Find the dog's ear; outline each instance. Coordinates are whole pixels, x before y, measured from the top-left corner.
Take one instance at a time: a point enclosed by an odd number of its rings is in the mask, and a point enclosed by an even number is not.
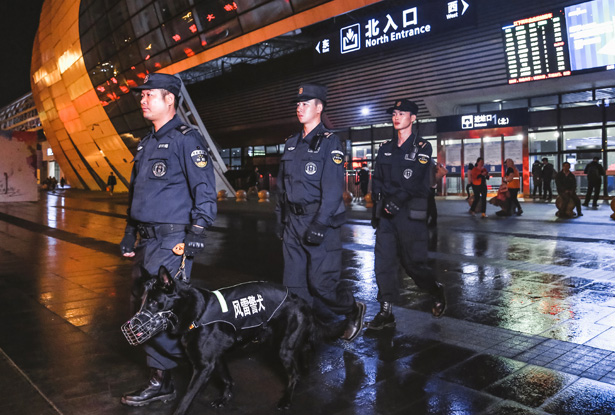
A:
[[[159,282],[161,283],[163,287],[168,288],[172,288],[174,284],[174,280],[165,266],[161,266],[159,269],[158,278]]]

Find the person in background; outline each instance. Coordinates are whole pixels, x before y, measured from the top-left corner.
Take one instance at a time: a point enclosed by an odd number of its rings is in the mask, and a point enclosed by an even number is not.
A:
[[[358,173],[361,192],[361,197],[365,197],[368,192],[368,189],[370,177],[370,173],[366,163],[362,163],[362,167],[359,171]]]
[[[116,177],[115,177],[113,172],[110,172],[110,175],[108,176],[107,185],[107,190],[109,191],[110,195],[113,195],[114,188],[117,183]]]
[[[257,166],[255,166],[253,170],[250,174],[248,180],[248,192],[249,194],[254,193],[258,194],[259,188],[259,183],[261,176],[259,170]]]
[[[592,162],[591,162],[585,167],[584,172],[587,176],[588,184],[587,191],[583,205],[586,207],[588,207],[592,194],[595,190],[592,207],[597,209],[598,205],[598,198],[600,194],[601,185],[602,177],[606,174],[604,168],[599,162],[599,157],[594,157]]]
[[[437,190],[438,181],[446,175],[449,171],[443,165],[432,158],[431,187],[428,200],[427,215],[427,219],[428,227],[437,227],[437,217],[438,219],[437,206],[435,197]]]
[[[576,208],[578,217],[583,216],[581,209],[581,203],[579,198],[576,193],[576,177],[570,170],[570,163],[564,162],[562,166],[562,170],[556,176],[555,180],[558,193],[561,197],[561,201],[560,208],[556,214],[559,217],[571,217],[567,212],[567,208],[571,199],[573,201]]]
[[[486,212],[487,196],[487,181],[489,178],[488,172],[484,166],[484,161],[482,157],[479,157],[474,167],[471,172],[472,187],[474,195],[474,201],[470,209],[470,213],[474,216],[477,212],[476,210],[480,202],[480,210],[482,218],[486,218],[487,216]]]
[[[518,193],[520,190],[520,175],[519,171],[516,167],[512,159],[508,158],[505,162],[506,166],[506,175],[503,180],[507,183],[508,189],[510,196],[508,206],[508,216],[512,215],[516,209],[516,213],[519,217],[523,212],[521,206],[517,198]]]
[[[467,201],[470,197],[470,190],[472,189],[472,185],[471,172],[474,167],[474,164],[470,163],[468,165],[468,169],[466,173],[467,184],[466,185],[466,192],[467,196],[466,199]]]
[[[554,177],[555,173],[554,166],[550,163],[546,157],[541,160],[543,164],[541,174],[543,194],[543,200],[550,202],[553,196],[552,193],[551,183]]]
[[[540,199],[542,199],[543,195],[542,176],[542,165],[537,158],[532,165],[532,171],[533,187],[534,185],[532,197],[536,199],[536,195],[537,191]]]

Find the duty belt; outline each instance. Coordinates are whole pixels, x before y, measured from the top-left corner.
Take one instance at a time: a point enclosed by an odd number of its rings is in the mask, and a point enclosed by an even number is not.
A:
[[[288,207],[291,213],[295,215],[304,215],[316,213],[320,207],[320,203],[316,202],[304,205],[290,202],[286,202],[288,203]]]
[[[184,231],[187,225],[185,224],[149,224],[141,223],[137,225],[137,230],[142,239],[156,238],[158,236],[162,236],[177,232]]]

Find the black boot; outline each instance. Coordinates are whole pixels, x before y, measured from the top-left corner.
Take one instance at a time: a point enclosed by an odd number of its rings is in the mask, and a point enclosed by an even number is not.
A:
[[[176,395],[173,384],[170,371],[156,369],[152,369],[151,377],[147,385],[143,388],[131,393],[124,395],[121,399],[121,403],[130,406],[144,406],[156,401],[160,401],[167,402],[175,399]]]
[[[365,304],[360,302],[355,302],[354,309],[347,317],[347,326],[344,333],[340,338],[344,340],[350,341],[354,340],[360,333],[363,327],[363,321],[366,309]]]
[[[441,317],[446,309],[446,298],[444,289],[444,285],[436,281],[437,289],[433,295],[432,312],[433,317]]]
[[[395,327],[396,324],[394,316],[392,312],[392,303],[388,302],[382,302],[380,310],[375,316],[373,320],[367,323],[367,330],[381,330],[387,327]]]

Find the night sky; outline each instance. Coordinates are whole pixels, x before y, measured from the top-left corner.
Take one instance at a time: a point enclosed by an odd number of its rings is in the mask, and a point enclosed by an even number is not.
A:
[[[0,108],[10,103],[31,91],[30,80],[30,67],[33,41],[38,27],[40,13],[44,0],[0,0]]]

